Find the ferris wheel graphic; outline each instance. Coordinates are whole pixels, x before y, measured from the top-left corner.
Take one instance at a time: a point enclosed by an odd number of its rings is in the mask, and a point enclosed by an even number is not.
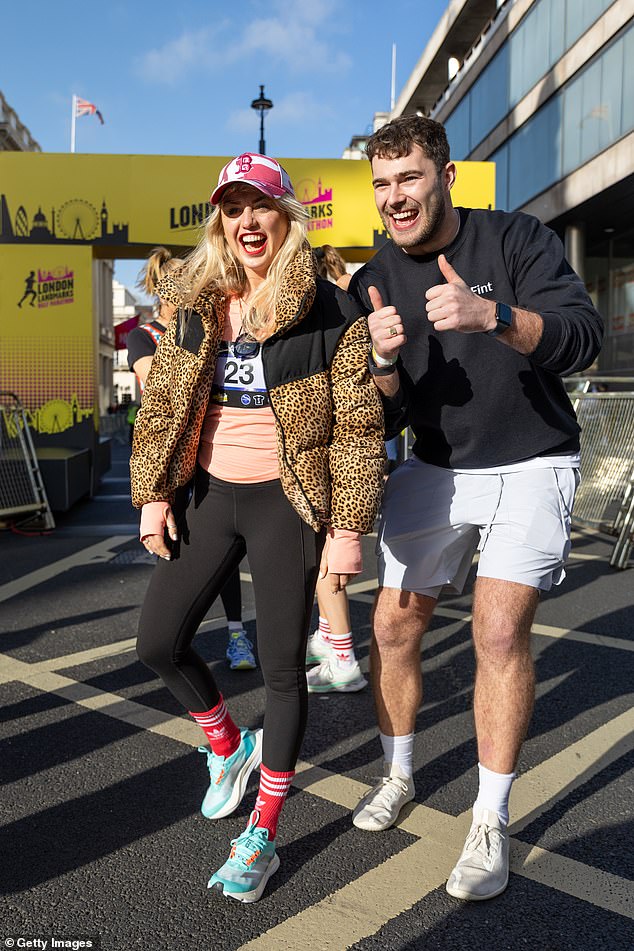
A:
[[[97,229],[99,221],[98,213],[92,204],[82,199],[73,199],[64,203],[57,213],[57,221],[58,231],[62,232],[64,236],[72,240],[87,240],[93,236]]]
[[[74,422],[72,405],[66,401],[61,399],[51,399],[39,409],[38,418],[38,428],[40,432],[51,434],[62,432],[71,427]]]

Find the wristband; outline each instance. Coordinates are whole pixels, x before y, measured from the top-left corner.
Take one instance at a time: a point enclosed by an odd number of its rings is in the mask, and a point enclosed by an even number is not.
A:
[[[396,371],[397,367],[396,361],[383,366],[375,364],[373,351],[368,351],[368,366],[370,374],[374,376],[387,376],[392,374]]]
[[[397,355],[392,359],[386,359],[378,355],[374,347],[372,347],[371,354],[374,362],[376,366],[381,367],[387,367],[395,365],[399,356]]]

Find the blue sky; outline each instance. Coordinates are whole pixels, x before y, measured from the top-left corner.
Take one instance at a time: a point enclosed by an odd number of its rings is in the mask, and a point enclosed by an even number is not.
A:
[[[77,152],[228,155],[259,148],[259,117],[249,104],[258,95],[261,82],[274,106],[265,119],[266,152],[279,157],[340,157],[352,136],[369,130],[374,112],[390,108],[392,43],[396,43],[396,93],[397,97],[448,4],[447,0],[278,0],[241,0],[235,4],[213,0],[170,0],[93,2],[24,0],[4,10],[0,89],[44,151],[68,152],[70,143],[71,97],[74,93],[96,104],[106,120],[102,127],[94,116],[77,119]],[[115,276],[131,284],[139,264],[120,262]]]

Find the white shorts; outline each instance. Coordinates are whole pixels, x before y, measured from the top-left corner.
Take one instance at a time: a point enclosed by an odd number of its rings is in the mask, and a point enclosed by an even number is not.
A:
[[[437,598],[445,584],[460,593],[464,586],[476,550],[480,552],[477,575],[510,581],[545,590],[560,583],[565,577],[564,564],[570,551],[570,523],[575,492],[579,479],[578,468],[532,468],[520,471],[480,474],[459,472],[430,465],[412,457],[394,471],[388,479],[384,496],[377,545],[379,584]]]

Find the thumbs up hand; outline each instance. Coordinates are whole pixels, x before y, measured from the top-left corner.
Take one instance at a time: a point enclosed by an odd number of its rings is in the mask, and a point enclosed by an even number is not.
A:
[[[491,329],[496,326],[495,311],[495,302],[487,300],[472,292],[465,282],[442,253],[438,258],[438,266],[446,283],[435,285],[428,289],[425,296],[427,301],[426,308],[428,319],[433,323],[436,331],[453,330],[465,333],[481,332]]]
[[[370,286],[367,291],[374,311],[368,316],[368,325],[373,347],[377,355],[386,360],[395,359],[406,340],[401,319],[394,306],[384,306],[379,290],[375,286]]]

